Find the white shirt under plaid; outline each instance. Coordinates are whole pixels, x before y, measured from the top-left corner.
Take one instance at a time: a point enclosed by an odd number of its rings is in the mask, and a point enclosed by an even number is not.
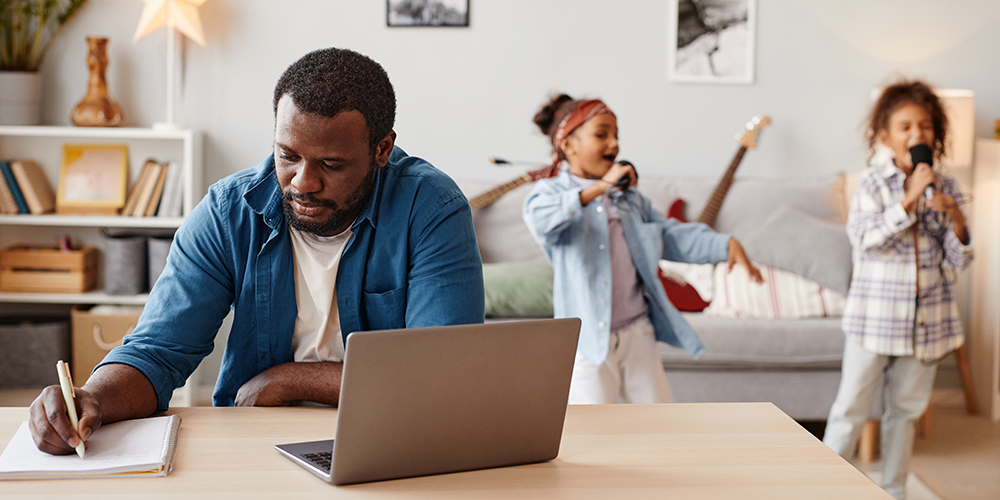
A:
[[[908,214],[903,207],[905,174],[889,160],[884,164],[867,168],[861,173],[851,202],[846,231],[853,247],[853,273],[842,322],[843,332],[867,350],[881,355],[914,356],[923,360],[938,360],[963,344],[964,336],[952,289],[957,274],[971,262],[973,255],[971,242],[967,246],[954,234],[953,221],[945,214],[931,210],[921,199],[914,214]],[[964,201],[955,179],[939,175],[936,186],[940,192],[952,196],[960,206]],[[919,297],[917,297],[918,269],[912,228],[915,224],[919,254]]]

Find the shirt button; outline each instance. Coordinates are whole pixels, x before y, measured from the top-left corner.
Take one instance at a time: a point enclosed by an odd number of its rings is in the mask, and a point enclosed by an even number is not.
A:
[[[637,249],[634,249],[632,250],[633,254],[637,254],[638,249],[637,251]]]
[[[598,206],[596,209],[596,210],[598,213],[602,213],[604,209],[603,206]]]
[[[605,287],[609,286],[608,285],[608,282],[604,282],[601,284]]]
[[[571,211],[571,215],[574,215],[574,217],[576,213],[575,210],[573,211]]]
[[[606,325],[606,323],[602,321],[603,322],[599,322],[599,326],[601,327],[605,327]]]
[[[602,251],[603,250],[606,248],[606,245],[604,244],[600,244],[599,247]]]

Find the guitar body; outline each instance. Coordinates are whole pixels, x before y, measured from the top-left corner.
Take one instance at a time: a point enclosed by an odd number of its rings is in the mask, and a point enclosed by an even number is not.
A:
[[[735,172],[740,163],[747,149],[752,149],[756,147],[756,137],[760,130],[770,124],[770,118],[766,115],[762,118],[754,118],[747,126],[748,131],[738,136],[740,147],[723,177],[719,182],[697,221],[713,226],[720,207],[733,181]],[[679,311],[692,312],[700,312],[708,306],[709,302],[704,301],[694,288],[688,283],[681,284],[669,278],[660,270],[658,274],[668,298]],[[686,203],[683,199],[676,199],[668,208],[666,215],[667,219],[674,219],[682,222],[688,222],[684,215],[684,211]]]

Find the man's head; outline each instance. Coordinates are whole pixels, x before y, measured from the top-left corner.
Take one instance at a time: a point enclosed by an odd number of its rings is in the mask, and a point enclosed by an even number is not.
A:
[[[376,169],[386,165],[395,139],[392,129],[395,111],[395,98],[392,86],[384,69],[370,58],[348,50],[331,48],[312,52],[292,64],[279,79],[274,92],[275,128],[274,158],[276,175],[283,194],[282,200],[286,217],[292,228],[325,236],[341,233],[356,219],[373,191]]]

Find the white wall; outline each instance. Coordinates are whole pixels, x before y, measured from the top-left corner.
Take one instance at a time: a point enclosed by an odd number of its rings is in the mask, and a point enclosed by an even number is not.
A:
[[[869,90],[899,74],[922,77],[938,86],[976,90],[977,136],[991,136],[993,119],[1000,115],[1000,4],[994,0],[758,0],[756,84],[748,85],[671,84],[666,77],[667,0],[471,0],[471,28],[386,28],[383,0],[209,0],[200,9],[209,46],[185,43],[184,81],[177,113],[178,121],[206,132],[206,182],[259,163],[269,152],[273,123],[270,92],[286,65],[312,49],[328,46],[352,47],[385,65],[398,95],[397,143],[456,177],[507,180],[522,170],[493,167],[485,159],[490,156],[545,162],[550,154],[547,142],[530,120],[552,91],[604,98],[619,116],[623,156],[632,160],[643,173],[720,176],[737,148],[732,136],[755,114],[770,113],[774,123],[762,136],[759,150],[747,155],[739,174],[771,177],[812,175],[861,168],[864,157],[861,124],[867,110]],[[144,3],[137,0],[90,0],[64,28],[43,65],[45,124],[68,124],[69,109],[84,95],[87,76],[84,35],[110,35],[108,78],[111,94],[121,102],[128,126],[146,126],[165,118],[164,31],[134,44],[130,41]]]

